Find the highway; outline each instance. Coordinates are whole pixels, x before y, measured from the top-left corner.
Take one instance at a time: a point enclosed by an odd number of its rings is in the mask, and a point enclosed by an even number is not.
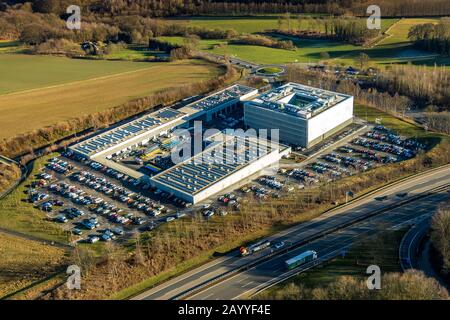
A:
[[[245,298],[262,290],[273,284],[286,279],[290,276],[297,274],[310,268],[342,254],[355,242],[374,235],[387,228],[397,229],[400,226],[405,226],[405,222],[414,223],[417,218],[422,219],[427,218],[439,202],[450,199],[450,194],[447,192],[443,192],[436,195],[423,199],[415,201],[395,209],[386,212],[378,216],[331,234],[300,247],[287,254],[276,257],[249,270],[239,274],[188,298],[191,299],[223,299],[227,300],[241,298]],[[319,260],[299,268],[293,272],[286,272],[284,265],[285,261],[307,250],[314,250],[318,252]]]
[[[164,299],[187,298],[188,293],[192,299],[231,299],[250,294],[277,280],[281,279],[282,271],[281,262],[291,255],[306,250],[309,245],[318,251],[321,259],[328,259],[340,253],[358,238],[371,235],[375,232],[373,223],[377,226],[385,223],[387,227],[395,228],[426,213],[440,198],[436,199],[431,197],[440,197],[444,200],[449,196],[447,192],[421,199],[419,204],[415,202],[411,213],[406,209],[405,213],[398,208],[407,207],[408,202],[431,189],[450,184],[450,166],[445,166],[436,170],[396,183],[352,202],[347,205],[328,212],[312,220],[285,230],[267,238],[272,242],[285,241],[288,248],[292,243],[305,244],[284,256],[278,256],[270,257],[268,261],[260,263],[246,271],[234,274],[236,271],[253,264],[262,259],[265,260],[272,253],[270,248],[259,253],[244,257],[238,257],[237,250],[186,273],[174,278],[133,298],[136,299]],[[214,285],[214,280],[229,275],[221,282]],[[381,201],[374,198],[388,196],[385,200]],[[370,221],[363,221],[371,217]]]

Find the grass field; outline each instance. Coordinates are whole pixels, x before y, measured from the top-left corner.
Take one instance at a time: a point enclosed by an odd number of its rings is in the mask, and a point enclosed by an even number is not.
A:
[[[436,18],[409,18],[407,19],[400,19],[388,32],[389,36],[379,43],[379,45],[383,45],[395,43],[397,44],[400,43],[410,42],[408,38],[408,34],[411,27],[420,24],[432,23],[436,23],[440,20]]]
[[[279,64],[299,62],[315,62],[320,61],[320,52],[328,52],[331,58],[337,58],[360,49],[360,47],[335,41],[321,40],[305,40],[295,40],[294,43],[298,48],[292,51],[288,50],[278,49],[259,46],[241,45],[227,45],[225,40],[201,40],[199,45],[201,50],[217,54],[224,54],[245,60],[263,64]],[[180,44],[184,41],[182,37],[161,37],[162,40]]]
[[[4,54],[0,56],[0,71],[2,75],[0,78],[0,94],[10,93],[20,91],[34,89],[56,85],[60,85],[73,82],[118,74],[126,72],[141,70],[149,68],[149,64],[144,63],[100,61],[76,59],[72,59],[61,57],[30,55]]]
[[[355,116],[368,121],[372,123],[376,123],[376,119],[379,119],[381,124],[389,128],[398,134],[406,137],[410,137],[420,139],[427,140],[431,142],[443,139],[449,140],[449,137],[445,135],[423,130],[422,128],[401,119],[397,118],[382,111],[369,107],[356,104],[354,110]]]
[[[182,19],[173,19],[168,21],[173,21],[188,24],[194,26],[210,29],[233,29],[240,33],[257,33],[272,29],[279,29],[278,16],[276,15],[267,16],[243,17],[197,17]],[[308,27],[309,22],[303,18],[310,16],[318,16],[309,14],[301,15],[300,22],[294,14],[291,17],[291,29],[298,29],[300,26],[303,30]],[[382,19],[382,31],[386,30],[390,25],[396,21],[396,19]],[[283,19],[283,28],[288,28],[287,21]]]
[[[145,45],[128,45],[117,49],[113,52],[104,56],[108,59],[112,59],[133,60],[145,60],[153,58],[161,53],[148,50]]]
[[[8,76],[0,78],[0,87],[7,91],[14,91],[39,88],[39,90],[30,90],[0,95],[0,139],[23,133],[82,115],[101,111],[139,97],[146,96],[166,88],[175,87],[216,77],[221,71],[214,65],[200,60],[189,60],[172,63],[147,63],[76,60],[63,58],[32,56],[12,55],[0,55],[0,70],[5,70]]]
[[[10,194],[5,198],[0,201],[0,227],[6,229],[18,232],[50,241],[55,241],[61,243],[67,243],[68,240],[67,235],[58,225],[50,221],[46,220],[46,215],[44,212],[34,208],[30,203],[26,202],[27,196],[26,191],[33,178],[45,164],[46,160],[55,155],[50,155],[36,160],[34,164],[33,169],[28,179],[22,183]]]
[[[0,298],[6,295],[28,286],[34,282],[46,277],[57,271],[66,263],[65,250],[42,244],[38,242],[0,233]]]
[[[332,63],[345,66],[357,64],[357,58],[361,52],[367,53],[373,65],[383,66],[393,63],[404,63],[411,62],[412,64],[433,66],[434,64],[450,66],[450,58],[436,55],[432,53],[415,49],[407,39],[407,35],[411,26],[422,23],[437,22],[439,19],[411,19],[382,19],[382,32],[386,31],[392,26],[388,33],[392,35],[385,38],[372,48],[366,48],[335,41],[302,39],[283,37],[278,38],[294,40],[297,50],[293,51],[256,46],[240,45],[229,45],[223,40],[200,40],[200,49],[206,51],[217,54],[224,54],[260,64],[280,64],[298,62],[306,62],[315,63],[321,61],[321,52],[329,53]],[[215,18],[202,17],[187,19],[175,19],[177,21],[211,29],[218,28],[228,29],[233,28],[242,33],[255,33],[279,27],[277,16],[272,17],[246,18],[247,17]],[[181,44],[184,40],[179,37],[165,37],[162,39]],[[298,24],[297,19],[292,19],[292,28],[296,28]]]

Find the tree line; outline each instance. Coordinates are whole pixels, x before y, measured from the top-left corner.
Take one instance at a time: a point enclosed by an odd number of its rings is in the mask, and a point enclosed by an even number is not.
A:
[[[414,41],[416,46],[419,48],[430,51],[445,55],[450,55],[450,18],[442,18],[437,24],[429,23],[416,25],[411,28],[408,34],[408,38]]]
[[[135,15],[129,16],[101,16],[89,15],[83,18],[83,24],[81,30],[68,30],[64,19],[54,13],[37,13],[33,12],[30,6],[22,5],[15,10],[9,9],[0,13],[0,39],[6,39],[15,40],[19,39],[28,44],[35,45],[43,43],[51,39],[64,39],[79,43],[87,41],[98,42],[123,42],[137,44],[143,44],[148,43],[149,39],[162,36],[184,36],[192,34],[198,35],[201,39],[230,39],[237,36],[237,32],[233,30],[213,29],[214,30],[178,23],[174,23],[157,19]]]
[[[433,216],[431,224],[431,242],[434,248],[438,254],[438,266],[441,270],[438,270],[444,279],[450,284],[450,208],[449,203],[447,203],[440,208],[439,208],[438,212]]]
[[[364,44],[377,37],[381,34],[381,30],[371,30],[367,28],[366,21],[365,19],[357,18],[350,16],[343,16],[335,17],[331,16],[311,17],[298,15],[294,20],[294,16],[289,13],[280,16],[278,22],[278,28],[276,32],[286,35],[290,35],[302,37],[306,37],[323,38],[348,42],[359,45]]]
[[[282,49],[287,50],[294,50],[297,48],[291,40],[278,40],[259,35],[244,35],[234,39],[233,39],[228,42],[229,44],[248,45],[262,46],[266,47]]]
[[[21,175],[21,171],[19,167],[17,165],[13,164],[9,164],[1,163],[0,161],[0,195],[2,195],[4,191],[8,189],[13,183],[19,179]]]
[[[438,283],[435,279],[426,277],[423,272],[415,270],[411,270],[404,273],[387,273],[382,276],[381,280],[382,286],[380,290],[369,290],[365,279],[353,276],[341,276],[324,286],[316,288],[310,288],[300,283],[295,283],[291,282],[279,289],[260,294],[256,299],[287,300],[447,300],[449,297],[447,290]]]
[[[376,82],[376,86],[393,94],[397,92],[410,97],[415,101],[417,107],[424,109],[429,106],[432,108],[432,111],[450,111],[450,75],[445,66],[438,66],[430,67],[426,66],[398,65],[393,65],[386,68],[378,77]]]
[[[131,1],[127,0],[31,0],[33,9],[39,12],[46,13],[65,14],[65,9],[68,5],[75,4],[81,5],[85,12],[93,12],[108,15],[137,15],[153,17],[161,17],[187,15],[237,15],[283,13],[287,12],[296,13],[326,13],[338,15],[345,14],[351,14],[361,16],[366,16],[367,7],[373,4],[373,1],[365,0],[330,0],[326,1],[320,0],[135,0]],[[381,8],[384,17],[418,16],[427,16],[446,15],[450,13],[450,3],[446,0],[378,0],[376,4]],[[28,0],[3,0],[1,8],[5,9],[9,5],[15,5],[26,2]]]

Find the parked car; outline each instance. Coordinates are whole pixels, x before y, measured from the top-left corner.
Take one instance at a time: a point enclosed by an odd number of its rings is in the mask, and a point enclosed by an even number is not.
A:
[[[72,231],[73,234],[77,235],[81,235],[83,234],[82,230],[78,229],[79,228],[74,228]]]
[[[62,223],[67,223],[68,221],[67,217],[64,215],[58,215],[55,219],[55,221]]]
[[[87,241],[87,242],[92,244],[97,242],[101,239],[97,236],[92,236],[88,238]]]

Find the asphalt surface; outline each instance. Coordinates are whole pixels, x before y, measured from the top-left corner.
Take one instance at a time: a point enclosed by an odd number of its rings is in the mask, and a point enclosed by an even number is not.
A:
[[[411,178],[399,183],[390,186],[361,199],[356,200],[346,206],[330,211],[311,221],[297,225],[267,238],[274,243],[283,240],[287,245],[308,240],[315,236],[325,234],[339,227],[366,218],[375,212],[382,210],[386,210],[438,186],[447,185],[450,181],[450,165],[437,170]],[[192,299],[233,299],[260,289],[285,273],[282,269],[285,258],[313,247],[319,253],[320,259],[327,259],[339,254],[361,236],[370,236],[373,231],[373,225],[358,224],[330,234],[299,248],[287,255],[276,257],[249,270],[238,274],[193,296]],[[218,277],[226,273],[249,264],[271,253],[272,247],[258,253],[245,257],[238,257],[237,250],[168,281],[133,298],[150,300],[179,298]],[[382,218],[373,218],[377,226],[386,223],[389,227],[393,228],[430,211],[429,207],[435,205],[439,199],[428,201],[424,198],[420,205],[422,209],[418,210],[419,205],[415,203],[411,215],[398,208],[386,214],[382,214]],[[388,197],[382,201],[374,199],[383,196]],[[402,193],[407,193],[406,196],[400,197],[396,195]],[[439,197],[448,197],[447,192]],[[306,265],[301,268],[309,267]]]
[[[414,269],[418,269],[418,260],[420,245],[424,237],[428,231],[430,227],[430,219],[425,219],[419,223],[416,223],[404,236],[400,245],[399,252],[400,263],[403,270]]]

